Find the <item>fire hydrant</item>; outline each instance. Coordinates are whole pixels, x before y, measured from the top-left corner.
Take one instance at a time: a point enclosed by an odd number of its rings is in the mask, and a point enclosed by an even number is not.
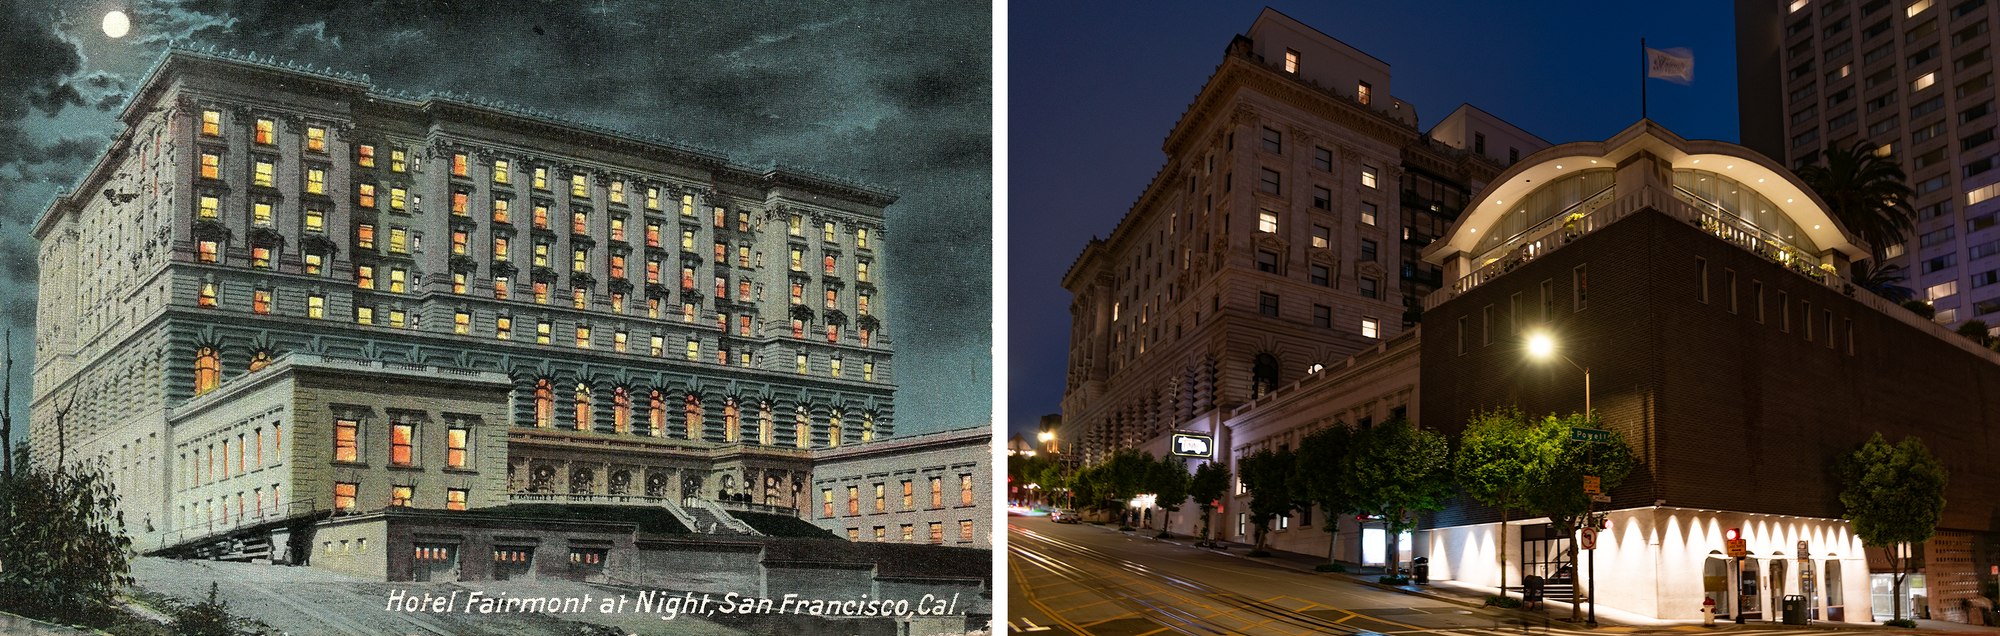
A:
[[[1703,617],[1705,627],[1715,627],[1715,601],[1711,598],[1704,598],[1701,610]]]

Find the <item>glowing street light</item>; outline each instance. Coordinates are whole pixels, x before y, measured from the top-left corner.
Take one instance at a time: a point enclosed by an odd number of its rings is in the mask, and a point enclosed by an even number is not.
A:
[[[1551,337],[1545,333],[1537,333],[1530,336],[1528,346],[1530,356],[1537,359],[1546,360],[1552,356],[1560,358],[1570,363],[1584,373],[1586,396],[1586,415],[1591,414],[1591,403],[1590,370],[1564,355],[1555,353],[1555,345]]]

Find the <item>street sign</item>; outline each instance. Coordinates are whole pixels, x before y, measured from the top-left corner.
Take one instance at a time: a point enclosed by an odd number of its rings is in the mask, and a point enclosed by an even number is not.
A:
[[[1598,503],[1610,503],[1611,499],[1608,495],[1598,494],[1593,494],[1591,497],[1592,501]]]
[[[1727,540],[1728,556],[1732,558],[1742,558],[1747,556],[1746,545],[1746,540],[1740,539]]]
[[[1608,441],[1610,438],[1610,432],[1605,430],[1571,427],[1571,441],[1596,442]]]
[[[1208,434],[1188,433],[1177,433],[1173,434],[1171,454],[1175,456],[1208,458],[1212,457],[1212,439]]]
[[[1583,485],[1584,493],[1593,495],[1600,494],[1600,481],[1599,477],[1593,476],[1583,476]]]
[[[1596,549],[1598,529],[1593,527],[1582,528],[1581,541],[1581,549],[1588,550]]]

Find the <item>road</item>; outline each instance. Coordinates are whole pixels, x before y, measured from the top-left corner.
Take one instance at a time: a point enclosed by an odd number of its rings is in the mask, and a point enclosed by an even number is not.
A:
[[[1056,524],[1037,517],[1010,517],[1008,546],[1009,632],[1037,636],[1293,635],[1322,633],[1460,636],[1575,636],[1636,631],[1630,627],[1588,630],[1558,621],[1532,619],[1512,611],[1470,608],[1448,602],[1361,585],[1342,578],[1317,575],[1167,542],[1148,540],[1094,526]],[[1732,636],[1827,633],[1796,630],[1729,631]],[[1657,628],[1661,631],[1699,631],[1701,627]]]

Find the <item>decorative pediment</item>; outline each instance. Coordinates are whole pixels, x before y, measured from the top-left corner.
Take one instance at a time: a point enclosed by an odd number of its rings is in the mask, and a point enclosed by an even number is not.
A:
[[[1306,255],[1309,263],[1314,264],[1327,266],[1330,271],[1337,271],[1341,260],[1335,256],[1330,250],[1308,250]]]
[[[1258,233],[1253,240],[1253,244],[1259,249],[1282,253],[1288,250],[1290,245],[1289,241],[1285,240],[1274,233]]]
[[[1385,273],[1383,266],[1378,261],[1365,261],[1357,264],[1357,273],[1361,275],[1381,279]]]

